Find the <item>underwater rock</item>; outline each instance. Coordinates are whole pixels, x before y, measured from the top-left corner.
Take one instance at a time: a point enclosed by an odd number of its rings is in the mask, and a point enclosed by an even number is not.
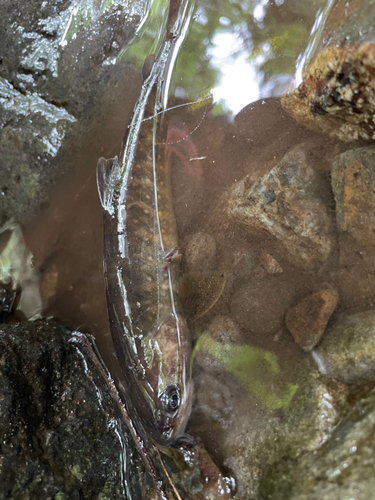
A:
[[[347,384],[360,384],[375,381],[375,345],[374,341],[375,323],[375,310],[371,310],[354,314],[344,314],[338,318],[332,326],[326,332],[320,344],[314,352],[314,358],[317,362],[320,370],[323,374]]]
[[[0,433],[2,437],[0,444],[0,498],[34,499],[117,498],[127,498],[124,481],[124,468],[127,472],[125,478],[131,491],[138,492],[135,475],[130,479],[131,458],[133,454],[133,446],[128,437],[126,426],[118,417],[106,387],[100,384],[95,373],[77,348],[69,342],[71,335],[67,329],[54,323],[40,320],[13,325],[0,325]]]
[[[209,325],[207,329],[208,334],[216,341],[223,343],[238,343],[243,341],[242,336],[238,327],[231,317],[224,316],[219,315],[213,318]]]
[[[303,81],[298,88],[283,97],[281,101],[283,107],[298,123],[318,132],[324,133],[331,137],[344,141],[351,141],[361,139],[375,139],[375,81],[374,77],[375,65],[375,45],[367,42],[361,45],[353,44],[331,45],[322,50],[303,73]]]
[[[375,449],[373,436],[375,427],[375,391],[373,390],[354,405],[333,431],[329,440],[317,450],[296,460],[281,460],[277,465],[270,467],[261,480],[259,500],[341,500],[345,499],[368,500],[374,498],[375,484],[374,468],[375,464]]]
[[[197,391],[199,406],[205,417],[204,423],[200,411],[193,418],[207,447],[214,443],[214,449],[219,451],[219,456],[225,456],[224,465],[234,472],[238,488],[236,498],[243,500],[258,498],[261,493],[260,480],[271,465],[289,457],[297,457],[301,454],[317,449],[327,440],[333,427],[337,421],[336,403],[314,367],[313,361],[306,358],[294,362],[287,372],[284,367],[271,376],[267,371],[270,365],[265,361],[267,356],[272,357],[272,353],[263,351],[263,364],[258,357],[258,368],[246,373],[244,362],[241,371],[256,385],[263,385],[264,391],[258,393],[256,406],[249,403],[249,393],[240,388],[235,390],[231,374],[214,375],[206,374],[200,376]],[[251,358],[249,346],[245,346],[248,367],[254,362]],[[294,381],[293,391],[288,394],[287,381]],[[280,386],[276,393],[276,385]]]
[[[304,350],[309,351],[313,349],[318,343],[322,336],[329,320],[338,302],[338,293],[333,289],[329,288],[312,294],[305,298],[287,312],[285,319],[286,325],[295,340]]]
[[[251,178],[251,174],[235,184],[225,195],[222,207],[226,215],[239,224],[261,231],[265,231],[274,236],[281,242],[294,260],[301,265],[310,268],[314,268],[325,263],[333,247],[333,240],[331,234],[332,221],[325,205],[319,195],[319,182],[314,170],[310,165],[303,147],[299,146],[294,149],[284,157],[276,167],[272,168],[270,172],[254,183]]]
[[[295,291],[293,285],[287,277],[283,274],[276,274],[270,275],[268,274],[263,277],[255,277],[235,291],[231,299],[230,306],[232,314],[234,319],[240,327],[253,331],[262,335],[268,335],[273,334],[283,326],[284,318],[287,311],[295,299]]]
[[[214,239],[211,235],[201,232],[194,235],[187,244],[184,253],[184,263],[187,269],[187,272],[196,273],[201,273],[212,270],[215,266],[216,248],[216,244]]]
[[[264,268],[269,274],[278,274],[283,272],[283,269],[274,257],[268,253],[262,252],[261,257],[261,261]]]
[[[366,250],[372,255],[375,245],[375,147],[364,147],[344,152],[339,155],[331,165],[331,181],[336,204],[336,214],[337,226],[340,233],[346,233],[352,237],[356,244],[355,252]],[[340,243],[340,252],[347,252],[344,239]]]

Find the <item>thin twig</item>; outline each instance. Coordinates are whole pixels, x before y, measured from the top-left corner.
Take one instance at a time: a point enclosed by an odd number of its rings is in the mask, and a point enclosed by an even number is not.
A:
[[[177,500],[181,500],[181,498],[170,477],[167,471],[160,454],[158,449],[156,449],[158,456],[164,472],[177,498]]]

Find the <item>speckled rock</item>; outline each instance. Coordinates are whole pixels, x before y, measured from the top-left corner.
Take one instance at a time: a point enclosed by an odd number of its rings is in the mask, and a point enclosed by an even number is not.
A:
[[[310,351],[317,345],[323,334],[330,318],[335,309],[338,302],[338,293],[333,289],[328,288],[312,294],[306,297],[287,312],[285,319],[286,324],[295,341],[306,351]]]
[[[332,164],[331,171],[332,188],[336,204],[336,217],[338,230],[351,236],[357,245],[354,251],[362,251],[366,249],[369,253],[373,253],[375,244],[375,148],[370,146],[347,151],[338,156]],[[344,240],[339,243],[342,252],[348,251]]]
[[[0,444],[0,499],[57,499],[66,500],[99,498],[106,499],[126,499],[125,480],[132,491],[137,494],[136,481],[129,475],[134,448],[128,437],[125,424],[119,419],[106,388],[91,369],[90,363],[84,360],[77,347],[69,343],[70,334],[64,327],[48,322],[36,321],[12,326],[0,325],[0,433],[2,437]],[[127,472],[124,478],[124,459]]]
[[[333,240],[331,234],[332,222],[328,211],[319,194],[319,184],[314,170],[310,165],[303,147],[297,147],[285,156],[276,167],[272,168],[270,172],[254,183],[251,178],[251,174],[235,184],[226,194],[222,201],[224,213],[239,224],[270,233],[278,239],[284,246],[296,263],[312,269],[325,263],[333,247]]]
[[[261,263],[265,270],[270,274],[279,274],[283,272],[282,268],[275,258],[271,255],[267,253],[263,252],[261,255]]]
[[[264,277],[254,277],[246,284],[234,292],[230,304],[232,314],[234,319],[240,327],[265,335],[273,334],[283,326],[286,312],[295,300],[295,291],[292,284],[284,274],[267,275]]]
[[[331,328],[327,329],[321,343],[314,352],[314,356],[322,373],[328,376],[339,380],[347,384],[361,384],[366,382],[375,381],[375,311],[372,310],[355,314],[347,314],[343,315],[337,319]]]
[[[321,51],[303,74],[303,81],[297,89],[283,97],[281,101],[283,108],[299,123],[313,130],[327,134],[332,137],[345,141],[351,141],[361,139],[375,139],[375,126],[374,122],[375,106],[375,82],[373,77],[375,66],[375,45],[367,42],[361,45],[353,44],[330,45]]]
[[[216,249],[216,244],[214,239],[211,235],[201,232],[194,235],[187,244],[184,253],[184,263],[186,266],[187,272],[196,273],[204,273],[213,269],[215,265]]]
[[[375,484],[374,470],[375,464],[375,449],[373,436],[375,428],[375,393],[373,389],[369,394],[357,403],[353,407],[333,431],[331,437],[320,449],[297,460],[281,460],[278,465],[270,468],[261,480],[259,500],[369,500],[374,498]]]

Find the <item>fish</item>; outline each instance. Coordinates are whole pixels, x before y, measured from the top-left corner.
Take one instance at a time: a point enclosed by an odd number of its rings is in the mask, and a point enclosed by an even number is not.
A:
[[[141,433],[151,437],[157,445],[168,446],[183,433],[192,407],[193,384],[191,374],[191,336],[186,322],[180,311],[178,288],[179,278],[179,256],[177,230],[172,203],[170,181],[166,161],[166,146],[161,137],[167,127],[164,113],[158,113],[163,75],[171,48],[166,42],[164,50],[158,57],[150,56],[144,63],[144,83],[126,139],[123,143],[119,156],[108,160],[100,158],[97,165],[97,185],[103,209],[104,241],[104,271],[108,313],[115,350],[127,386],[126,405],[129,413]]]

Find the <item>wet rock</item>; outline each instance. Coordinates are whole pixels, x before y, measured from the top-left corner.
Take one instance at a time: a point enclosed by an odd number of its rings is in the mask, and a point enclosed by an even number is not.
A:
[[[325,264],[333,246],[333,241],[330,233],[332,224],[328,211],[319,194],[319,184],[317,176],[308,161],[305,153],[301,147],[297,147],[285,156],[278,165],[270,170],[270,172],[254,183],[250,175],[234,185],[223,199],[223,210],[231,219],[250,228],[265,231],[276,237],[285,247],[293,259],[302,266],[312,268]]]
[[[257,333],[260,335],[269,335],[280,329],[283,325],[286,312],[294,301],[295,291],[289,280],[282,274],[276,274],[274,275],[265,275],[265,277],[254,278],[234,292],[230,305],[232,314],[234,319],[240,327]]]
[[[373,389],[367,396],[357,403],[353,407],[333,431],[331,437],[320,449],[297,460],[284,460],[277,465],[270,468],[262,479],[259,491],[261,500],[341,500],[345,499],[368,500],[373,498],[375,489],[374,469],[375,465],[375,449],[373,436],[375,425],[375,392]]]
[[[261,258],[262,264],[266,271],[270,274],[278,274],[283,272],[282,268],[275,258],[271,255],[267,253],[263,252],[261,255]]]
[[[288,311],[286,315],[285,320],[287,327],[294,339],[304,350],[309,351],[315,347],[321,338],[324,332],[328,322],[338,302],[338,293],[333,289],[329,288],[312,294],[305,298],[295,306]]]
[[[50,322],[35,321],[22,323],[14,326],[0,325],[0,433],[2,437],[0,445],[0,498],[37,499],[113,498],[127,498],[123,475],[125,459],[127,472],[131,466],[130,459],[133,453],[132,444],[129,440],[125,424],[119,420],[107,390],[97,378],[89,362],[84,360],[77,347],[69,343],[70,334],[65,328]],[[126,476],[130,488],[136,493],[135,481]]]
[[[222,295],[226,284],[226,277],[222,274],[212,274],[208,275],[196,274],[185,274],[180,281],[179,288],[186,316],[194,320],[201,318],[211,310],[216,304]]]
[[[99,6],[91,0],[83,4],[74,0],[66,0],[52,3],[33,0],[12,5],[6,2],[0,2],[0,30],[2,34],[0,45],[1,60],[0,74],[0,154],[2,167],[0,173],[0,194],[2,206],[0,225],[12,217],[19,222],[29,219],[37,207],[48,199],[47,191],[55,177],[62,172],[61,158],[66,138],[76,133],[82,138],[83,124],[88,125],[110,79],[119,71],[111,64],[134,34],[136,25],[142,13],[141,6],[129,5],[121,1]]]
[[[375,311],[372,310],[355,314],[345,314],[338,318],[331,328],[327,329],[321,343],[314,352],[314,357],[318,364],[320,371],[324,374],[347,384],[360,384],[371,381],[375,381],[375,345],[374,341],[375,323]]]
[[[175,465],[180,470],[179,478],[182,489],[192,495],[192,500],[228,500],[233,497],[235,489],[235,479],[224,475],[224,474],[216,464],[204,446],[202,440],[198,438],[194,438],[194,442],[182,443],[166,450],[166,454],[172,458]],[[175,486],[180,486],[175,481]]]
[[[330,394],[310,359],[306,358],[302,360],[294,360],[286,374],[285,368],[276,375],[281,384],[292,380],[299,387],[292,398],[283,408],[276,410],[266,409],[261,403],[257,405],[251,404],[245,391],[235,390],[229,375],[201,377],[197,388],[200,405],[205,404],[205,423],[199,412],[193,415],[193,426],[195,418],[201,436],[207,447],[214,442],[219,455],[225,457],[224,465],[234,472],[238,489],[236,498],[243,500],[258,498],[262,491],[261,479],[272,464],[277,463],[285,457],[297,457],[304,453],[318,449],[327,439],[337,420],[335,400]],[[265,383],[268,392],[275,391],[275,382],[268,379]],[[264,370],[259,370],[259,381],[265,378]],[[222,399],[216,396],[222,393]]]
[[[369,42],[361,45],[353,44],[332,45],[322,50],[304,72],[303,81],[297,89],[283,97],[281,101],[283,108],[299,123],[310,129],[323,133],[343,141],[351,141],[361,139],[375,139],[374,115],[375,111],[375,82],[373,77],[375,65],[375,46]]]
[[[243,339],[239,329],[235,322],[230,317],[224,316],[216,316],[211,322],[207,328],[207,331],[213,340],[223,343],[238,343],[244,340]]]
[[[216,249],[216,244],[214,239],[211,235],[201,232],[194,235],[189,241],[184,252],[184,263],[186,266],[187,272],[198,273],[204,273],[213,269],[215,265]]]
[[[197,500],[227,500],[232,499],[235,488],[234,478],[226,478],[220,471],[204,447],[201,447],[200,452],[200,468],[203,487],[203,491],[197,495]]]
[[[352,243],[352,253],[365,250],[372,255],[375,244],[375,147],[365,147],[347,151],[338,156],[332,164],[331,169],[332,189],[335,197],[337,226],[340,232],[350,235],[356,244],[354,249]],[[340,240],[340,251],[346,253],[350,252],[350,241]]]

